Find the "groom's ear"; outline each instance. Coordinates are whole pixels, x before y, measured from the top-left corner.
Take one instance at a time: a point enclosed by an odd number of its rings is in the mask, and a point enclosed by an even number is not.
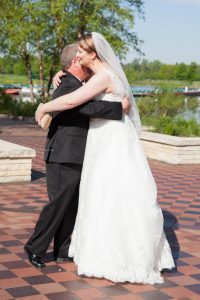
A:
[[[74,57],[72,61],[72,65],[77,68],[80,67],[80,63],[78,58],[76,57]]]

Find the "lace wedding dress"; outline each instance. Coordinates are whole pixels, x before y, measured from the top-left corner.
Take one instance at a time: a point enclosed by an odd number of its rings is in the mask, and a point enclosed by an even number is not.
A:
[[[102,277],[117,282],[132,282],[153,284],[164,282],[160,272],[163,268],[172,269],[174,264],[170,248],[163,231],[163,218],[161,210],[157,202],[157,188],[149,166],[133,124],[127,115],[124,115],[123,120],[119,121],[96,119],[91,120],[88,135],[80,187],[79,204],[78,212],[69,253],[77,265],[79,275]],[[115,91],[111,94],[102,94],[97,98],[109,101],[120,101],[124,95],[124,90],[120,80],[109,70],[105,70],[111,77]]]

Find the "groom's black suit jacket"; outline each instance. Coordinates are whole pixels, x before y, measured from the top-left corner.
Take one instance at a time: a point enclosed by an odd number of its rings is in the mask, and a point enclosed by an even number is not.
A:
[[[53,116],[48,133],[44,156],[45,161],[60,163],[75,163],[82,164],[83,161],[90,118],[99,118],[121,120],[122,116],[122,104],[117,102],[99,101],[90,101],[75,108],[61,112],[54,113]],[[66,73],[61,79],[61,83],[58,88],[53,92],[53,99],[76,90],[83,85],[77,78],[67,71]]]

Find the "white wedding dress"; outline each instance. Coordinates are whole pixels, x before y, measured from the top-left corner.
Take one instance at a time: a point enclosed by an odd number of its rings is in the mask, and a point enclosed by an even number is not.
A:
[[[171,269],[175,266],[169,245],[166,239],[163,229],[163,218],[161,210],[157,202],[157,188],[145,155],[132,122],[128,116],[124,114],[123,121],[96,119],[91,120],[88,135],[85,155],[80,186],[79,205],[76,222],[69,251],[69,256],[73,257],[78,269],[78,275],[101,277],[117,282],[130,282],[154,284],[164,282],[160,272],[164,268]],[[102,94],[97,98],[109,101],[120,101],[124,95],[124,90],[120,80],[110,70],[105,71],[111,76],[114,86],[114,92],[110,94]]]

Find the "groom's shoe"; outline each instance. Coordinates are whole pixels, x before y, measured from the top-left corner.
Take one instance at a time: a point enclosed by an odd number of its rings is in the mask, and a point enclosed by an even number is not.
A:
[[[26,247],[26,246],[24,247],[25,253],[26,253],[29,260],[32,265],[37,268],[41,268],[45,267],[45,263],[44,262],[41,258],[34,254],[29,251]]]
[[[64,257],[59,257],[55,258],[56,262],[59,262],[57,263],[62,262],[73,262],[73,258],[72,258],[68,256]]]

